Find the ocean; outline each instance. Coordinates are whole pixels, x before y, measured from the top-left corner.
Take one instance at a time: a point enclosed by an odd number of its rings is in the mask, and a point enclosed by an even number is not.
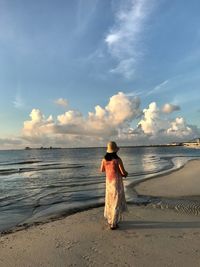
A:
[[[99,171],[101,161],[105,153],[105,148],[72,148],[70,149],[46,149],[14,150],[0,151],[0,232],[5,232],[15,228],[36,223],[44,222],[50,219],[59,217],[70,214],[93,207],[97,207],[104,204],[105,185],[105,174]],[[132,190],[127,190],[133,182],[151,177],[171,171],[181,167],[190,159],[200,158],[200,150],[181,147],[122,147],[118,154],[122,158],[129,175],[124,181],[126,190],[126,197],[128,202],[137,202],[137,195],[134,195]]]

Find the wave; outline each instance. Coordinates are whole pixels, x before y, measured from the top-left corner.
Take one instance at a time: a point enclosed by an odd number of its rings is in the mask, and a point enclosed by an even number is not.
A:
[[[14,168],[4,169],[0,169],[0,175],[8,175],[17,173],[38,171],[49,170],[58,170],[65,169],[82,168],[86,166],[82,165],[78,165],[72,164],[74,165],[69,165],[55,164],[45,164],[43,165],[39,165],[35,167]]]
[[[29,164],[33,164],[43,162],[39,160],[30,160],[28,161],[20,161],[16,162],[4,163],[0,163],[0,165],[6,165],[4,166],[9,165],[20,165]]]

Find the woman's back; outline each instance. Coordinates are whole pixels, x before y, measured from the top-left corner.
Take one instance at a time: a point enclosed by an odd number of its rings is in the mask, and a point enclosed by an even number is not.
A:
[[[114,179],[118,179],[122,177],[120,172],[119,165],[119,160],[117,159],[110,160],[108,161],[104,159],[104,161],[103,162],[106,173],[106,176],[107,178],[110,182],[114,180]]]

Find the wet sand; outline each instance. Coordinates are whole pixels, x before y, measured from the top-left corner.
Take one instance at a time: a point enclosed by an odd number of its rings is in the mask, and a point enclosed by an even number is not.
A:
[[[200,217],[179,213],[174,210],[153,208],[152,205],[143,206],[129,205],[129,212],[126,216],[124,221],[120,223],[120,228],[113,231],[109,230],[103,217],[103,208],[97,208],[72,215],[63,219],[32,227],[28,229],[5,235],[0,238],[0,266],[6,267],[15,266],[23,267],[34,266],[124,266],[138,267],[175,266],[191,266],[195,267],[200,266]],[[182,169],[167,176],[149,180],[137,186],[137,191],[144,192],[142,187],[145,183],[145,194],[149,195],[155,193],[155,195],[162,195],[170,190],[177,190],[177,194],[181,196],[186,193],[190,195],[196,194],[200,195],[200,182],[195,175],[199,176],[199,169],[200,161],[192,161]],[[169,186],[170,180],[174,181],[176,174],[178,183],[174,189],[174,185],[166,190],[162,189],[167,185]],[[158,181],[160,187],[157,186],[154,192],[148,184],[157,183]],[[188,188],[188,178],[193,186]],[[184,191],[180,191],[180,175],[182,187]],[[188,173],[183,177],[183,173]],[[195,188],[198,187],[199,191]]]

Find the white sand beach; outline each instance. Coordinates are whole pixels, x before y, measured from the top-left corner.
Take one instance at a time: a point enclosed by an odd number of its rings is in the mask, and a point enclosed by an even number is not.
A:
[[[165,175],[159,178],[151,179],[141,183],[137,186],[136,185],[136,189],[138,193],[144,195],[172,197],[183,196],[200,196],[200,161],[198,160],[193,160],[189,162],[183,168],[168,175],[167,176]]]
[[[187,266],[200,267],[200,217],[198,216],[177,213],[176,211],[167,209],[162,210],[148,206],[141,206],[129,205],[129,212],[117,230],[109,230],[103,217],[103,208],[96,208],[91,210],[78,213],[59,220],[36,226],[31,227],[25,230],[1,236],[0,241],[0,266],[4,267],[53,266],[127,266],[135,267],[178,266]],[[184,168],[169,175],[147,181],[137,186],[137,190],[142,194],[160,196],[162,195],[167,196],[200,195],[200,161],[195,160],[188,163]]]

